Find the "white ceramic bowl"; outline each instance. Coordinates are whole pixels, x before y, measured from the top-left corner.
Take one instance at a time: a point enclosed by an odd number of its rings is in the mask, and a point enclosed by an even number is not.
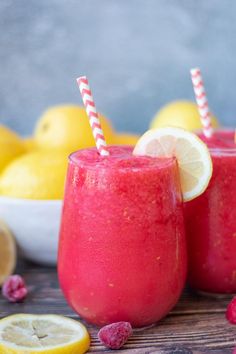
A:
[[[22,255],[29,260],[42,264],[52,265],[56,265],[60,219],[62,204],[62,200],[32,200],[12,198],[4,197],[0,197],[0,219],[5,221],[13,233],[15,237]]]

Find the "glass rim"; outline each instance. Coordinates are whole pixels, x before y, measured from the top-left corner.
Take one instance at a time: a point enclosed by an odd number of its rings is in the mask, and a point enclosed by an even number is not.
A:
[[[100,169],[105,169],[109,168],[109,165],[105,166],[99,166],[99,162],[97,165],[92,162],[86,161],[86,159],[80,160],[81,159],[75,157],[78,152],[86,150],[91,148],[83,148],[85,149],[81,149],[74,151],[68,155],[68,162],[73,164],[76,166],[85,166],[90,168],[88,169],[93,169],[98,167],[98,165]],[[174,156],[170,157],[161,157],[157,160],[159,160],[159,168],[164,168],[164,167],[172,165],[175,160],[176,162],[176,158],[177,157]],[[140,170],[145,169],[156,168],[156,166],[155,165],[151,166],[147,164],[147,166],[136,166],[130,165],[124,166],[119,166],[119,169],[123,170],[132,169],[136,169]],[[125,146],[132,147],[131,145],[123,145]],[[146,156],[140,156],[143,157],[148,157]],[[160,160],[162,160],[161,162],[160,164]]]
[[[236,154],[236,145],[235,143],[235,147],[208,147],[208,150],[213,154],[218,154],[216,153],[223,155],[232,155]],[[220,132],[235,132],[236,130],[236,128],[226,126],[228,127],[221,127],[213,128],[213,131],[217,133]],[[201,132],[202,134],[202,129],[199,129],[195,132],[197,133]]]
[[[213,127],[213,131],[215,132],[224,131],[231,132],[236,131],[236,128],[231,126],[226,126],[224,127]],[[201,128],[199,128],[195,130],[194,129],[193,133],[203,133],[203,129]]]
[[[222,147],[224,148],[218,147],[220,148],[216,147],[211,147],[213,148],[208,148],[210,152],[210,153],[214,154],[218,154],[216,153],[223,155],[236,155],[236,147],[234,148],[228,147],[230,148],[226,147]]]

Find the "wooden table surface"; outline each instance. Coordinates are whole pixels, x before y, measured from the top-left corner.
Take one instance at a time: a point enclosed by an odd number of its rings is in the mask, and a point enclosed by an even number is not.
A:
[[[219,299],[197,295],[186,290],[175,308],[167,317],[151,328],[143,330],[136,330],[125,346],[118,352],[127,354],[132,353],[136,354],[157,353],[164,354],[217,353],[232,353],[232,349],[236,346],[236,326],[228,324],[225,318],[225,310],[231,296]],[[65,315],[77,319],[79,318],[67,305],[59,288],[57,277],[56,269],[52,268],[42,267],[31,264],[22,263],[16,271],[24,276],[30,290],[30,294],[23,304],[10,304],[0,296],[0,318],[15,313],[49,313]],[[106,349],[101,345],[97,337],[97,328],[85,323],[91,335],[91,347],[89,352],[94,353],[115,353],[113,351]]]

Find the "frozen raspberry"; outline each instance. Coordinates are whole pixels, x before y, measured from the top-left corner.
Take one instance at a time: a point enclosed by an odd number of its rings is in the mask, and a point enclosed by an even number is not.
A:
[[[100,329],[98,333],[98,336],[101,342],[108,348],[113,349],[117,349],[121,348],[132,334],[132,328],[130,323],[128,322],[118,322],[107,325]]]
[[[227,307],[226,316],[227,320],[232,324],[236,324],[236,297],[234,297],[228,305]]]
[[[7,278],[4,283],[2,287],[2,292],[3,296],[11,302],[20,302],[24,300],[27,295],[28,291],[25,282],[21,276],[19,275],[12,275]]]

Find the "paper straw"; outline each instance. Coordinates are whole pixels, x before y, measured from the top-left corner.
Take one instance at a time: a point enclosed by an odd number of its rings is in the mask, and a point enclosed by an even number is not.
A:
[[[89,120],[89,121],[95,141],[97,149],[100,155],[106,156],[110,155],[107,146],[102,129],[100,121],[95,105],[89,85],[88,81],[85,75],[81,77],[77,78],[77,81],[82,98]]]
[[[213,131],[211,119],[211,114],[209,108],[203,81],[201,73],[201,70],[198,68],[194,68],[190,70],[193,87],[198,108],[198,109],[200,116],[203,129],[203,134],[208,138],[212,137]]]

